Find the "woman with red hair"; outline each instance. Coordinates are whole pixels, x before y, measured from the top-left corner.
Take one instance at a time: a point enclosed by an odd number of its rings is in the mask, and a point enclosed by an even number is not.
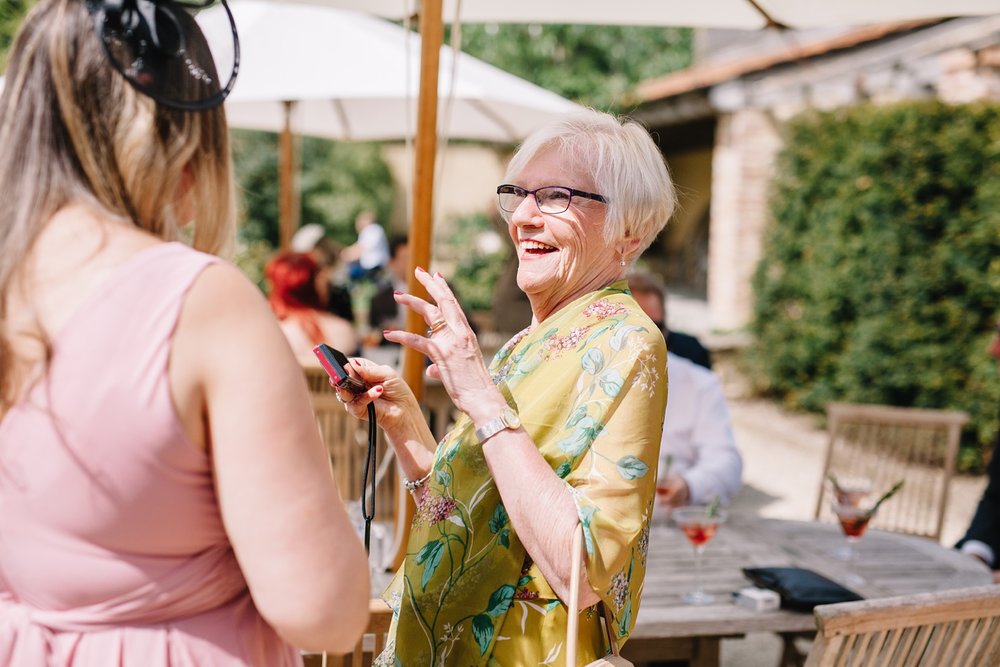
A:
[[[264,271],[269,284],[269,302],[293,351],[302,363],[317,364],[311,349],[322,341],[351,355],[358,350],[358,338],[350,322],[324,310],[317,288],[317,280],[321,267],[309,253],[285,252],[269,261]]]

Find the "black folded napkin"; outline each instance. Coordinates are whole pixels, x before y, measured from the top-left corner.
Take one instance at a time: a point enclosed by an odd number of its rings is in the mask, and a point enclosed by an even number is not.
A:
[[[744,568],[743,573],[757,586],[773,590],[780,595],[782,608],[808,612],[818,605],[860,600],[861,596],[833,581],[808,569],[793,567],[764,567],[762,568]]]

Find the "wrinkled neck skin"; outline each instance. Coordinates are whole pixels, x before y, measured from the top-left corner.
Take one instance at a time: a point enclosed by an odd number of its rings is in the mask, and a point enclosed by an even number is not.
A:
[[[559,288],[547,290],[535,293],[527,292],[533,315],[531,324],[532,328],[543,322],[548,318],[583,295],[602,289],[615,282],[624,279],[624,268],[616,262],[602,267],[594,267],[595,271],[594,276],[571,291],[565,291]]]

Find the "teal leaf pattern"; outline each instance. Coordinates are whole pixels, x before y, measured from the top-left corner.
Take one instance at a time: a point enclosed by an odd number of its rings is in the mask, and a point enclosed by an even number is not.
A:
[[[623,606],[622,614],[618,624],[618,638],[625,636],[625,631],[631,627],[632,605],[630,600]]]
[[[438,469],[435,474],[435,481],[442,486],[446,486],[450,484],[451,480],[451,475],[448,471],[443,469]]]
[[[494,628],[490,617],[486,614],[477,614],[472,620],[472,631],[480,650],[481,655],[485,655],[491,644],[494,632]]]
[[[647,474],[649,470],[648,465],[635,456],[630,455],[621,458],[616,463],[617,470],[624,480],[631,480],[641,478]]]
[[[499,533],[508,520],[508,516],[504,507],[503,504],[498,504],[495,509],[489,524],[490,531],[494,534]]]
[[[634,331],[645,331],[644,327],[633,325],[626,325],[620,327],[611,338],[609,342],[610,347],[616,351],[621,351],[626,346],[628,335]]]
[[[486,611],[491,617],[496,618],[506,612],[510,606],[515,592],[515,587],[509,584],[504,584],[491,594]]]
[[[566,423],[567,427],[573,427],[577,425],[581,420],[587,416],[587,410],[586,406],[581,405],[576,408],[569,418]]]
[[[572,465],[568,462],[564,462],[559,465],[555,471],[558,477],[562,479],[566,478],[572,470]]]
[[[560,450],[574,457],[576,457],[583,453],[591,444],[601,429],[600,425],[591,417],[584,417],[577,423],[574,431],[567,437],[557,444]]]
[[[423,570],[421,578],[421,585],[423,590],[426,590],[427,584],[433,575],[441,561],[444,550],[444,545],[442,540],[434,540],[425,545],[418,553],[416,557],[416,561],[417,565],[423,565]]]
[[[583,370],[592,375],[595,375],[603,369],[605,364],[603,352],[598,348],[591,348],[585,353],[581,362]]]
[[[599,382],[601,387],[605,394],[612,398],[617,397],[620,393],[624,385],[624,380],[620,373],[617,369],[611,369],[601,375]]]

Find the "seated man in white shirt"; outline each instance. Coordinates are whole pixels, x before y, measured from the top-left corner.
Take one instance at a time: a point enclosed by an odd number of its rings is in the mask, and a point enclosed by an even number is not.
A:
[[[729,504],[741,488],[742,460],[733,435],[728,410],[719,380],[713,372],[671,353],[668,348],[667,360],[669,389],[660,453],[657,501],[672,507],[693,504],[707,504],[717,496],[722,504]],[[629,286],[637,302],[654,322],[664,322],[666,313],[664,290],[658,279],[646,273],[634,273],[629,276]]]

